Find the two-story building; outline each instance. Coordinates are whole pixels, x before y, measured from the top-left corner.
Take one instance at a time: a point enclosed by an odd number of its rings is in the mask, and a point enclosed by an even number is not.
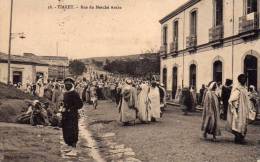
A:
[[[245,73],[248,77],[248,85],[253,85],[260,91],[260,30],[259,22],[260,0],[190,0],[160,20],[162,32],[162,38],[160,51],[161,61],[161,80],[166,86],[167,90],[172,96],[176,96],[176,91],[178,87],[189,86],[194,86],[198,91],[203,84],[207,84],[213,80],[224,84],[226,79],[232,79],[236,85],[238,74]]]

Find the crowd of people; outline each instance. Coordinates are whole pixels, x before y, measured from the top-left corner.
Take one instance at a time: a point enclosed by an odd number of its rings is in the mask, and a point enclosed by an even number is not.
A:
[[[260,96],[256,89],[253,85],[248,86],[246,85],[247,79],[246,75],[242,74],[237,77],[238,84],[233,86],[233,81],[230,79],[226,79],[224,86],[220,83],[213,81],[209,82],[207,86],[203,85],[197,94],[193,86],[189,87],[178,88],[175,96],[173,97],[176,102],[179,102],[184,112],[184,115],[188,115],[188,112],[194,112],[197,108],[201,107],[203,111],[202,118],[202,125],[203,137],[207,139],[207,134],[211,134],[213,137],[213,141],[216,141],[216,136],[221,136],[220,126],[219,128],[220,118],[227,122],[227,130],[234,134],[235,138],[234,141],[238,144],[242,144],[246,143],[244,139],[246,135],[247,126],[250,121],[254,121],[256,119],[256,115],[260,113]]]
[[[51,126],[58,126],[62,128],[65,143],[69,146],[71,151],[67,154],[75,154],[75,149],[78,138],[78,124],[79,114],[78,110],[82,108],[85,105],[92,105],[94,110],[98,108],[98,100],[109,100],[113,101],[118,109],[120,121],[123,126],[133,125],[138,120],[142,123],[146,123],[155,122],[162,117],[162,113],[166,105],[166,90],[164,89],[164,85],[160,84],[154,80],[152,81],[131,78],[109,77],[104,78],[96,77],[89,79],[84,78],[79,78],[75,80],[72,78],[67,78],[63,81],[49,81],[45,84],[42,76],[40,77],[35,84],[26,84],[26,88],[20,88],[23,86],[16,86],[25,92],[35,96],[39,97],[39,100],[35,100],[29,104],[28,109],[24,110],[17,118],[17,122],[25,124]],[[39,101],[40,99],[44,99],[44,101]]]
[[[213,81],[208,84],[204,91],[202,99],[203,110],[202,119],[202,125],[201,129],[203,132],[203,136],[206,140],[208,134],[211,134],[213,137],[213,141],[216,141],[216,136],[221,136],[220,125],[220,108],[222,104],[223,114],[222,119],[226,121],[227,130],[233,134],[234,134],[234,142],[237,144],[246,144],[245,138],[247,131],[247,126],[250,121],[254,121],[256,117],[257,111],[259,104],[259,97],[253,85],[250,86],[248,91],[246,84],[247,79],[246,75],[242,74],[237,77],[238,83],[239,84],[232,86],[232,80],[227,79],[225,85],[221,87],[217,83]]]
[[[76,90],[80,95],[83,102],[87,104],[92,104],[94,109],[97,109],[98,100],[111,100],[116,103],[117,107],[119,111],[120,121],[125,125],[129,125],[134,124],[137,119],[144,123],[154,122],[162,116],[162,112],[166,104],[166,92],[164,86],[155,81],[150,81],[137,79],[123,78],[115,78],[113,77],[106,80],[103,79],[87,80],[84,78],[76,83]]]
[[[198,92],[198,94],[194,88],[194,86],[181,88],[179,87],[174,98],[174,101],[180,103],[185,115],[187,115],[189,111],[190,112],[194,112],[196,109],[200,108],[204,109],[205,95],[210,86],[211,81],[208,85],[203,84]],[[228,108],[229,104],[230,105],[229,101],[231,94],[233,88],[234,88],[233,84],[233,80],[229,79],[225,79],[227,80],[223,86],[220,82],[215,82],[216,84],[216,88],[214,89],[214,93],[216,96],[218,100],[219,106],[219,115],[221,119],[226,120],[227,120]],[[260,96],[259,94],[256,90],[255,86],[251,85],[250,85],[248,89],[248,93],[247,93],[250,99],[250,103],[253,108],[256,112],[256,114],[260,112]]]
[[[125,126],[134,125],[137,120],[145,124],[155,122],[161,118],[166,104],[167,93],[163,84],[160,84],[154,80],[149,81],[140,79],[111,77],[107,78],[99,78],[89,79],[83,78],[75,80],[72,78],[66,78],[63,82],[51,81],[45,84],[41,76],[36,84],[35,88],[28,88],[25,92],[47,99],[49,102],[42,103],[36,100],[30,104],[27,110],[17,117],[20,123],[29,123],[33,125],[49,125],[62,127],[64,140],[66,144],[71,148],[69,154],[75,154],[75,149],[78,139],[78,130],[79,111],[84,105],[92,105],[94,109],[98,109],[98,100],[110,100],[116,103],[119,114],[119,121]],[[257,107],[259,106],[259,96],[253,85],[250,87],[248,92],[246,85],[246,76],[242,73],[238,78],[238,85],[233,86],[233,80],[227,79],[224,87],[212,80],[207,86],[203,85],[198,94],[198,98],[195,87],[179,89],[176,95],[176,99],[180,102],[185,115],[196,110],[196,105],[203,106],[202,123],[202,128],[204,139],[209,134],[213,135],[213,141],[216,141],[216,136],[221,135],[219,123],[221,118],[227,120],[227,124],[230,131],[235,137],[235,143],[241,144],[245,143],[245,139],[248,121],[255,119]]]

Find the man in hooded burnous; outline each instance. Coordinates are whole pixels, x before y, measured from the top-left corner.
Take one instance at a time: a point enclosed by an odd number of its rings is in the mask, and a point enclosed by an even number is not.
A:
[[[148,94],[148,103],[151,114],[151,120],[152,122],[156,122],[157,119],[161,118],[160,100],[160,94],[159,90],[157,86],[157,83],[154,81],[152,81],[151,84]]]
[[[78,125],[79,115],[78,110],[82,108],[83,104],[82,100],[80,98],[79,94],[75,91],[74,86],[74,80],[71,78],[66,78],[64,81],[66,92],[64,93],[64,97],[63,102],[64,100],[64,106],[62,112],[62,122],[61,120],[62,125],[63,137],[66,144],[70,147],[71,151],[66,154],[71,155],[69,154],[74,155],[76,154],[76,150],[75,150],[78,139],[78,134],[79,130]]]
[[[41,75],[37,81],[36,86],[36,93],[39,97],[43,97],[44,93],[44,81],[42,76]]]
[[[129,125],[131,122],[135,122],[136,118],[137,102],[137,97],[134,90],[134,87],[132,87],[132,80],[128,79],[127,79],[125,84],[122,89],[122,96],[120,104],[119,103],[120,120],[123,124],[125,126]]]
[[[245,74],[240,74],[238,77],[238,85],[233,88],[231,94],[229,101],[229,105],[227,115],[228,127],[230,130],[235,136],[235,143],[240,144],[245,144],[245,137],[247,132],[248,118],[249,113],[250,109],[250,101],[246,85],[247,78]]]
[[[216,91],[217,85],[217,83],[215,82],[210,82],[208,89],[206,93],[203,105],[202,124],[202,129],[204,138],[207,138],[207,134],[209,134],[213,135],[213,141],[216,141],[216,136],[218,136],[221,134],[219,124],[220,119],[219,110],[219,101],[215,91]]]

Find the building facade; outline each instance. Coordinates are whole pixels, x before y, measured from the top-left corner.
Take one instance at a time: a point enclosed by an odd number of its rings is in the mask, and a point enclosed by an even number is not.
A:
[[[49,73],[49,79],[55,80],[53,79],[60,80],[64,80],[67,75],[68,77],[69,73],[69,61],[68,57],[58,56],[38,56],[42,59],[41,60],[49,64],[49,70],[48,75]]]
[[[35,83],[40,76],[44,77],[43,78],[45,83],[47,83],[48,77],[48,64],[39,60],[34,59],[30,57],[21,56],[15,55],[11,55],[10,75],[10,80],[12,84],[15,84],[22,83],[22,85],[26,85],[26,83]],[[0,82],[7,83],[8,81],[8,55],[6,54],[0,53]]]
[[[68,57],[60,56],[39,56],[32,53],[24,53],[23,55],[26,57],[28,57],[40,60],[45,63],[48,64],[48,79],[53,80],[63,80],[69,73],[69,61]]]
[[[167,90],[171,96],[175,96],[178,87],[193,86],[198,91],[203,84],[207,84],[213,80],[224,84],[226,79],[233,79],[235,85],[239,74],[244,73],[248,76],[248,85],[253,85],[260,91],[260,29],[259,22],[260,0],[190,0],[160,20],[162,33],[160,53],[161,59],[161,80],[166,86]]]

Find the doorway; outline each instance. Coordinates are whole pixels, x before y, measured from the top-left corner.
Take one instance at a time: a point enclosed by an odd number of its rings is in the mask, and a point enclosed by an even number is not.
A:
[[[258,65],[257,63],[258,61],[256,57],[251,55],[247,55],[245,58],[244,63],[244,72],[247,76],[247,83],[248,87],[251,85],[255,86],[256,90],[258,88],[257,81],[257,77],[258,73],[257,69]]]
[[[13,71],[13,84],[23,83],[22,82],[22,72],[20,71]]]
[[[195,77],[197,77],[196,70],[196,65],[195,64],[191,64],[190,67],[190,85],[189,83],[190,87],[194,87],[192,88],[196,89],[196,82],[197,78]]]
[[[172,97],[174,100],[177,92],[178,77],[178,72],[177,74],[178,68],[176,67],[173,68],[172,81]]]
[[[166,90],[167,88],[167,69],[165,67],[163,70],[163,80],[162,81],[165,87]]]
[[[222,62],[220,61],[215,61],[213,65],[213,81],[218,82],[216,83],[221,83],[222,85],[222,79],[223,81],[222,76]]]

